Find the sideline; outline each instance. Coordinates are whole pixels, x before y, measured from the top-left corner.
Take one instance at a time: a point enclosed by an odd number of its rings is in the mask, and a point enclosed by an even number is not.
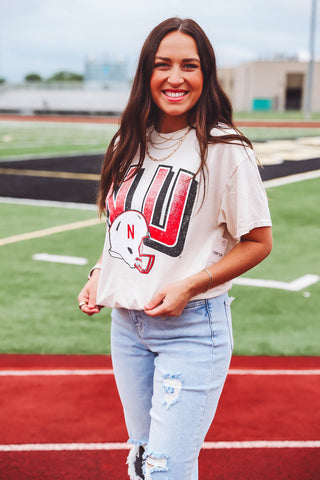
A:
[[[45,229],[17,235],[0,239],[0,246],[2,246],[22,241],[37,238],[48,236],[54,234],[73,230],[87,227],[99,224],[105,222],[99,218],[95,218],[88,220],[75,222]]]
[[[100,181],[100,174],[80,173],[59,171],[27,169],[9,168],[4,168],[0,167],[0,174],[3,175],[29,176],[36,177],[53,178],[74,179],[79,180]]]
[[[320,176],[320,169],[312,171],[296,174],[264,181],[263,183],[265,187],[266,188],[270,188],[298,182],[311,179],[319,178]]]
[[[0,240],[0,246],[1,246],[25,240],[32,239],[76,229],[103,223],[103,221],[98,218],[90,220],[77,222],[49,228],[42,230],[21,234],[1,239]],[[37,206],[47,206],[58,207],[91,209],[89,205],[85,204],[79,204],[70,202],[54,202],[39,200],[21,199],[17,199],[5,197],[0,197],[0,203],[7,203]],[[266,189],[310,179],[314,179],[320,177],[320,168],[319,170],[311,171],[270,180],[263,182]],[[97,207],[93,204],[92,209]]]
[[[131,449],[131,445],[127,443],[122,443],[77,443],[25,444],[16,444],[0,445],[0,452],[9,452],[60,451],[94,451],[127,450]],[[288,448],[320,448],[320,440],[314,440],[312,441],[236,441],[204,442],[201,449],[208,449],[206,450],[217,449],[237,449],[268,448],[275,448],[279,449]]]
[[[73,202],[68,202],[47,200],[33,199],[24,198],[6,197],[0,197],[0,203],[13,204],[41,207],[65,208],[81,210],[92,210],[97,211],[97,206],[94,204],[81,203]]]

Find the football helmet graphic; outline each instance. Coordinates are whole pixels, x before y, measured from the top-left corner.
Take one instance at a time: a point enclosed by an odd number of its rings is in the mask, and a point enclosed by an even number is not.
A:
[[[120,213],[114,220],[110,227],[109,232],[110,247],[109,252],[112,257],[123,259],[131,268],[135,268],[141,273],[148,274],[154,265],[155,255],[143,254],[143,243],[145,238],[149,238],[150,236],[148,225],[145,218],[140,212],[134,210],[130,210]]]

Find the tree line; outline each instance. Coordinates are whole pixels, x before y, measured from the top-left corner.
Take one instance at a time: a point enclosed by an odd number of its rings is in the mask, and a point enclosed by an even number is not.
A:
[[[84,82],[84,75],[69,71],[60,71],[47,78],[43,78],[40,74],[33,72],[29,73],[25,75],[24,80],[26,83],[39,82],[45,82],[43,83],[51,82]],[[1,77],[0,78],[0,85],[6,83],[6,79]]]

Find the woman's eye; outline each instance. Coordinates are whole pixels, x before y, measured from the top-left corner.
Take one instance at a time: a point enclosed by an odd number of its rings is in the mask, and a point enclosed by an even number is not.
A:
[[[167,63],[163,62],[159,62],[159,63],[154,64],[154,68],[167,68],[169,65]]]
[[[200,67],[196,64],[191,64],[192,63],[188,64],[185,64],[184,67],[185,69],[189,69],[190,70],[199,68]]]

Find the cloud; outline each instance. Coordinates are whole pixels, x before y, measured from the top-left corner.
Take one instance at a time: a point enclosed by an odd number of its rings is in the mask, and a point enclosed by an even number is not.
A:
[[[216,0],[164,0],[157,2],[150,0],[124,0],[120,1],[96,0],[10,0],[0,3],[0,16],[2,25],[0,31],[0,75],[15,80],[21,79],[27,72],[36,71],[45,76],[62,69],[67,69],[83,72],[86,56],[93,56],[100,59],[105,55],[112,59],[125,58],[131,66],[135,63],[144,40],[149,32],[157,23],[171,16],[191,17],[195,19],[204,29],[216,49],[218,64],[237,63],[277,53],[293,54],[303,50],[308,50],[310,14],[310,7],[300,0],[269,0],[265,2],[253,0],[230,0],[223,2]],[[316,52],[320,54],[319,37],[317,37]]]

